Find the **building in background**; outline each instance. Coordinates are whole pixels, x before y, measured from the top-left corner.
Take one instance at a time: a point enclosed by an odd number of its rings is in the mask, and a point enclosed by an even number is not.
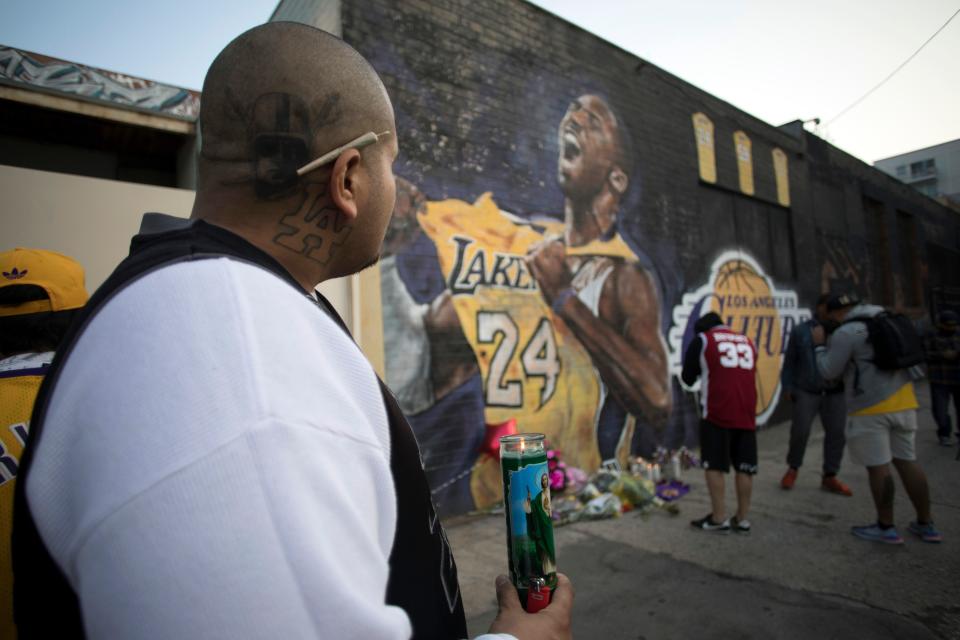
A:
[[[960,210],[960,139],[909,152],[874,162],[874,166],[882,171],[915,188],[926,195]]]
[[[76,257],[86,269],[88,290],[93,291],[128,252],[130,237],[137,231],[141,214],[147,209],[187,217],[192,206],[195,168],[195,122],[199,107],[199,93],[0,45],[0,207],[0,237],[5,248],[28,246],[53,250]]]
[[[960,139],[951,141],[876,161],[874,166],[960,214]],[[926,284],[929,295],[928,306],[931,312],[931,318],[935,318],[939,310],[948,309],[960,311],[960,281],[947,273],[957,274],[956,253],[949,250],[951,238],[939,238],[932,236],[928,245],[928,269],[930,277]]]
[[[93,291],[128,253],[130,239],[137,231],[143,213],[151,210],[188,218],[192,207],[196,182],[197,125],[201,97],[198,92],[0,45],[0,235],[4,249],[19,246],[46,248],[75,257],[86,269],[88,290]],[[326,283],[324,290],[360,339],[359,297],[360,278]]]
[[[0,45],[0,164],[131,183],[188,189],[195,187],[195,125],[200,103],[199,92],[171,86]]]

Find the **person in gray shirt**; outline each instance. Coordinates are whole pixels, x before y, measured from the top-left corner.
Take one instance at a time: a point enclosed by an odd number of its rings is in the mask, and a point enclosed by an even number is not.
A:
[[[869,323],[885,310],[880,307],[861,303],[852,295],[833,296],[827,303],[827,324],[836,327],[827,343],[825,327],[819,326],[812,329],[818,371],[825,379],[832,380],[843,376],[848,420],[845,435],[850,457],[867,468],[871,492],[877,512],[877,521],[872,524],[852,527],[851,532],[859,538],[889,544],[904,544],[894,525],[894,507],[895,487],[890,468],[893,464],[916,511],[917,519],[909,523],[909,531],[926,542],[940,542],[943,538],[933,525],[927,476],[916,460],[915,443],[918,405],[913,383],[922,373],[917,368],[888,370],[879,368],[874,362],[876,355],[869,338]]]
[[[819,414],[824,431],[823,458],[821,489],[845,496],[852,496],[852,492],[848,486],[837,478],[845,446],[844,429],[846,421],[846,411],[843,393],[844,389],[841,381],[824,380],[817,369],[812,334],[813,328],[821,325],[826,319],[826,304],[831,296],[824,293],[817,301],[813,318],[795,326],[791,333],[781,373],[781,383],[786,395],[793,403],[793,412],[787,461],[788,469],[781,480],[781,487],[788,490],[793,488],[803,461],[814,418]]]

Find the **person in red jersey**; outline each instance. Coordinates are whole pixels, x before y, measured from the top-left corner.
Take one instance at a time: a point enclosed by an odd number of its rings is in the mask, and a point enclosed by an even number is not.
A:
[[[756,414],[756,348],[748,337],[724,325],[718,313],[710,312],[699,319],[695,325],[696,335],[685,352],[681,378],[689,388],[700,378],[700,397],[702,408],[700,435],[702,462],[713,510],[703,518],[690,522],[694,528],[727,534],[731,529],[740,533],[749,533],[751,526],[747,518],[752,490],[752,477],[757,473]],[[732,460],[736,475],[737,513],[729,520],[725,513],[725,475],[730,468]]]

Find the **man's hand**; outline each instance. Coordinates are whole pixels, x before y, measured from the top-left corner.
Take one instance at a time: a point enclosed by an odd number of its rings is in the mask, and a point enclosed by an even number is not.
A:
[[[570,625],[574,592],[571,582],[564,574],[558,573],[558,584],[552,595],[551,603],[544,609],[531,615],[522,608],[517,591],[506,575],[497,576],[496,585],[499,611],[490,628],[490,633],[506,633],[511,634],[520,640],[566,640],[572,638]]]
[[[560,239],[554,238],[537,244],[531,249],[526,258],[526,262],[548,304],[552,304],[558,294],[562,291],[571,287],[572,275],[566,261],[565,245]]]
[[[826,340],[824,327],[822,325],[818,325],[812,329],[812,337],[814,345],[818,345],[817,346],[825,344]]]

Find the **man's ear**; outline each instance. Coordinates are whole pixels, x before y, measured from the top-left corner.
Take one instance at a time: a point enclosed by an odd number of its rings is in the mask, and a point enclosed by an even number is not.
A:
[[[355,149],[348,149],[339,156],[334,163],[330,178],[329,187],[330,197],[333,203],[348,220],[355,220],[359,212],[358,193],[359,182],[357,173],[360,165],[360,153]]]
[[[629,179],[625,172],[618,166],[614,165],[608,175],[608,179],[612,188],[617,194],[622,196],[626,191],[629,184]]]

